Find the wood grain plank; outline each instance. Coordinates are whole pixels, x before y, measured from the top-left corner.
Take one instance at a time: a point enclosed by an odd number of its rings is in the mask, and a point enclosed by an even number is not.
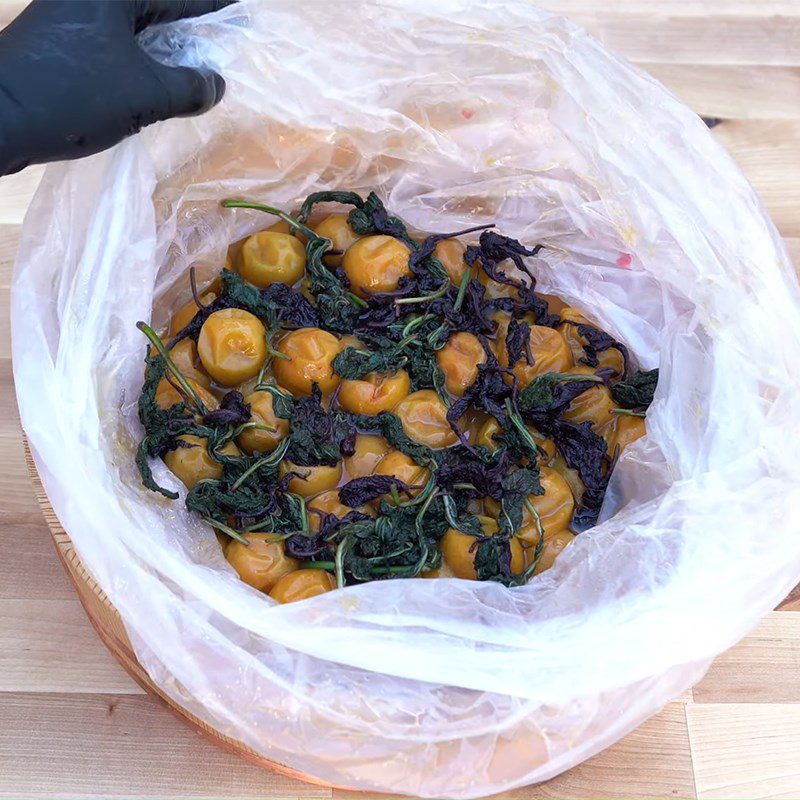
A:
[[[538,5],[566,15],[594,13],[601,16],[607,13],[640,15],[645,10],[652,11],[657,15],[680,15],[688,17],[700,17],[713,19],[721,16],[742,15],[749,19],[779,16],[800,16],[800,7],[795,0],[760,0],[756,3],[751,0],[660,0],[656,7],[650,8],[650,4],[641,0],[614,0],[605,4],[600,4],[595,0],[539,0]],[[15,3],[20,0],[10,0]]]
[[[312,786],[257,768],[220,749],[196,735],[154,701],[146,697],[95,694],[87,695],[27,694],[0,693],[0,796],[7,797],[174,797],[303,798],[331,796],[331,790]]]
[[[796,237],[785,237],[784,239],[790,259],[791,259],[797,273],[800,274],[800,238]]]
[[[0,359],[10,358],[10,287],[13,265],[16,255],[21,229],[20,224],[0,224]]]
[[[9,358],[0,358],[0,455],[3,465],[3,496],[0,513],[9,517],[27,519],[30,514],[38,509],[25,462],[21,439],[21,431],[13,385],[12,364]]]
[[[55,554],[51,535],[37,507],[30,512],[30,521],[4,513],[0,513],[0,526],[3,532],[0,536],[0,605],[7,600],[24,600],[33,603],[40,600],[57,604],[75,600],[76,596]]]
[[[71,598],[53,600],[49,598],[0,599],[0,692],[145,694],[143,690],[125,673],[91,627],[74,591]]]
[[[9,23],[21,12],[24,7],[28,5],[29,0],[0,0],[0,30]]]
[[[768,615],[751,634],[738,644],[717,658],[704,678],[693,690],[694,700],[699,703],[800,703],[800,611],[787,611]]]
[[[704,800],[749,798],[797,798],[800,794],[800,704],[765,705],[755,704],[698,704],[688,704],[686,708],[698,797]]]
[[[567,772],[547,782],[529,786],[495,796],[517,800],[578,800],[582,798],[625,798],[640,800],[647,798],[695,798],[694,783],[684,705],[681,701],[669,704],[659,713],[623,739],[606,750]],[[334,790],[334,798],[358,800],[363,794],[341,790]]]
[[[39,521],[39,511],[30,483],[28,472],[22,454],[21,435],[20,430],[16,424],[5,423],[1,426],[4,432],[0,436],[0,453],[6,460],[3,465],[2,500],[0,507],[0,516],[7,521]]]
[[[9,306],[10,304],[10,288],[0,286],[0,360],[10,360],[11,356],[11,338]]]
[[[21,232],[21,226],[17,223],[13,224],[0,224],[0,289],[7,289],[10,285],[13,263],[16,256],[17,249]],[[0,314],[7,314],[7,306],[0,305]]]
[[[727,64],[769,66],[800,66],[800,15],[788,15],[735,14],[717,13],[709,15],[688,14],[682,12],[664,13],[657,6],[628,13],[619,13],[611,3],[601,9],[571,10],[567,15],[613,51],[633,61],[656,63],[711,64]],[[547,7],[562,13],[558,3],[544,3]]]
[[[725,119],[800,119],[800,67],[675,64],[642,62],[637,65],[661,82],[674,94],[701,116]]]
[[[44,166],[36,165],[27,168],[17,174],[0,177],[0,224],[18,224],[22,222],[26,210],[44,172]]]

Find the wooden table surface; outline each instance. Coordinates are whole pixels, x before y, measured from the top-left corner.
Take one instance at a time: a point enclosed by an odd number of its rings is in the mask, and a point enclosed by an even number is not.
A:
[[[98,641],[61,569],[26,473],[12,382],[8,311],[10,275],[22,218],[42,170],[35,168],[0,180],[0,502],[0,796],[209,797],[330,797],[334,793],[254,768],[197,737],[134,684]],[[610,46],[644,67],[702,115],[720,120],[712,132],[729,149],[757,189],[800,267],[800,0],[551,0],[541,4],[577,19]],[[797,592],[736,647],[718,658],[703,681],[617,745],[551,782],[511,793],[518,798],[696,798],[800,798],[800,596]],[[24,3],[0,1],[0,29]]]

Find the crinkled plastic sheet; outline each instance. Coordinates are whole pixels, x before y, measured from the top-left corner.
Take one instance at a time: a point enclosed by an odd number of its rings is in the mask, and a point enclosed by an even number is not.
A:
[[[15,376],[23,421],[50,499],[82,559],[120,612],[139,658],[155,682],[187,710],[267,757],[334,784],[428,796],[472,797],[551,777],[612,743],[700,677],[712,658],[741,637],[796,581],[800,572],[800,488],[796,479],[800,441],[800,321],[797,284],[782,243],[747,182],[698,118],[660,86],[560,18],[521,2],[242,2],[209,17],[151,31],[143,42],[158,58],[219,67],[229,84],[223,104],[198,119],[169,121],[88,160],[49,167],[27,218],[14,279],[13,322]],[[648,436],[626,450],[614,475],[600,525],[579,537],[553,568],[519,589],[454,580],[376,582],[282,607],[241,583],[223,561],[212,533],[175,504],[142,489],[133,465],[144,343],[134,324],[138,318],[163,323],[171,306],[188,298],[186,269],[194,263],[206,277],[220,269],[227,244],[269,222],[255,212],[222,210],[217,201],[233,194],[291,208],[311,190],[376,188],[391,209],[422,231],[446,231],[492,220],[507,234],[547,246],[533,263],[541,286],[578,304],[632,348],[642,366],[662,368],[658,392],[648,416]],[[162,466],[159,481],[177,486]]]

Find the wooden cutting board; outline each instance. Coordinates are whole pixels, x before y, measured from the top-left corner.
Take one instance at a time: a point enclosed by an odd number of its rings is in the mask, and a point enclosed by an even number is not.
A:
[[[26,469],[12,383],[8,310],[10,274],[22,217],[42,171],[36,167],[0,181],[0,463],[4,464],[0,481],[0,796],[205,797],[327,797],[348,795],[255,768],[196,736],[141,690],[114,661],[91,628],[58,562]],[[657,4],[644,0],[551,0],[539,4],[573,17],[610,46],[640,64],[702,115],[722,120],[713,130],[755,185],[800,267],[800,0],[664,0]],[[555,780],[506,795],[521,798],[713,798],[800,797],[800,595],[799,591],[740,644],[720,657],[702,682],[615,746]],[[0,29],[25,3],[0,1]]]

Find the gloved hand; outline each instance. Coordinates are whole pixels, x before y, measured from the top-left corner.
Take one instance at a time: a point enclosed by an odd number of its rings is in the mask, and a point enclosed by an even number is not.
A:
[[[79,158],[104,150],[149,124],[172,117],[200,114],[215,105],[225,92],[225,81],[215,72],[165,66],[150,58],[135,40],[135,35],[149,25],[204,14],[227,5],[234,0],[34,0],[0,35],[0,175],[18,171],[29,164]]]

